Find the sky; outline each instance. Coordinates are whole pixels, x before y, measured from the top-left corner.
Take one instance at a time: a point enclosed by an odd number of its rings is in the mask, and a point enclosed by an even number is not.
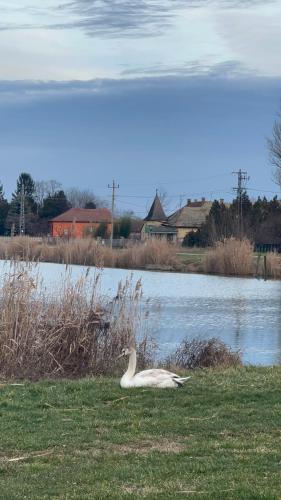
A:
[[[281,1],[275,0],[49,0],[39,3],[31,0],[0,0],[0,177],[8,198],[14,189],[19,172],[27,171],[37,180],[57,179],[66,188],[92,189],[100,198],[110,201],[109,185],[114,178],[119,185],[117,192],[117,205],[120,210],[133,210],[137,215],[144,216],[157,190],[167,193],[168,210],[172,211],[185,203],[187,198],[232,199],[237,178],[234,172],[240,169],[247,171],[250,178],[247,184],[251,198],[263,195],[270,197],[280,193],[272,178],[272,168],[268,159],[267,141],[280,106],[281,88],[280,48],[281,44]]]

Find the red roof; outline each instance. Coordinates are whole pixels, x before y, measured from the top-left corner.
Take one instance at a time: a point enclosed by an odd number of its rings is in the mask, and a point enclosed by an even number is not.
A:
[[[105,208],[89,209],[76,208],[72,208],[67,211],[52,219],[50,222],[80,222],[91,223],[98,222],[96,223],[105,222],[111,222],[111,213],[109,209]]]

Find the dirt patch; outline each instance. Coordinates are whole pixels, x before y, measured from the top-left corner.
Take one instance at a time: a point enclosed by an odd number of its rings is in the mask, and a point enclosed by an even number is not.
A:
[[[146,455],[153,451],[157,451],[163,453],[176,453],[174,454],[180,453],[185,450],[185,444],[183,444],[178,442],[170,441],[166,439],[159,442],[151,442],[147,441],[143,442],[131,443],[119,445],[113,445],[109,448],[114,452],[120,454],[128,454],[133,453],[137,454]]]

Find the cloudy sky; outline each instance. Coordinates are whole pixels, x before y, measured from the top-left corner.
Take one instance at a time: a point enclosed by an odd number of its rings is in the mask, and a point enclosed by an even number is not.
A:
[[[280,49],[281,45],[281,2],[277,0],[108,0],[45,0],[39,3],[31,0],[0,0],[0,176],[8,196],[14,188],[17,175],[22,171],[28,171],[37,179],[55,178],[66,187],[92,188],[101,198],[110,195],[106,185],[114,178],[119,182],[118,208],[131,209],[141,215],[149,204],[156,188],[168,192],[171,209],[176,208],[188,197],[231,198],[235,179],[231,172],[240,168],[248,171],[250,178],[248,185],[251,196],[262,194],[270,196],[279,191],[272,181],[266,143],[280,105],[281,87]]]

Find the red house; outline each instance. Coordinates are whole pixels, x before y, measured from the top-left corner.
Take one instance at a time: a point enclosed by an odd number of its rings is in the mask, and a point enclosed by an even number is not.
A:
[[[101,224],[106,226],[106,236],[109,237],[111,232],[111,213],[109,209],[105,208],[88,209],[76,208],[71,208],[71,209],[56,217],[50,220],[51,228],[51,235],[54,237],[65,237],[82,238],[93,234]]]

